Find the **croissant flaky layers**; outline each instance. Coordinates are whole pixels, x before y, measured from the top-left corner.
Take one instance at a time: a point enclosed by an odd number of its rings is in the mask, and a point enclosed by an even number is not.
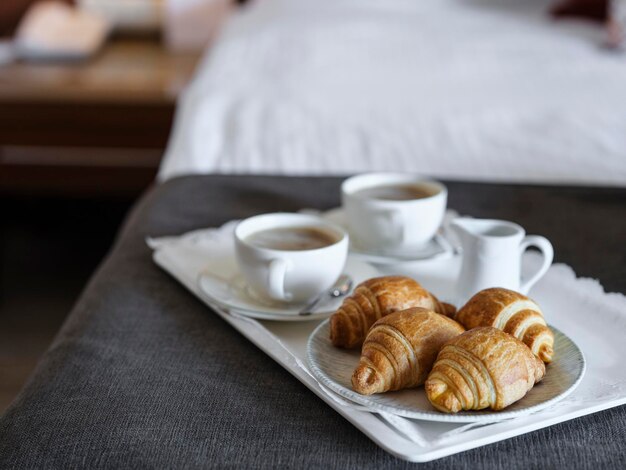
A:
[[[358,393],[366,395],[394,390],[416,387],[424,382],[441,347],[447,341],[463,332],[464,328],[452,319],[423,308],[413,308],[388,315],[377,321],[368,333],[363,346],[360,361],[352,376],[353,389]]]
[[[481,291],[472,297],[456,314],[454,318],[468,330],[483,326],[491,326],[504,331],[520,340],[530,348],[535,355],[547,363],[551,362],[553,357],[554,335],[547,325],[539,306],[529,298],[519,293],[502,288],[489,288]]]
[[[521,341],[498,329],[491,327],[481,327],[470,330],[452,339],[443,346],[425,383],[425,388],[428,399],[434,407],[443,412],[454,413],[463,410],[478,410],[488,408],[499,411],[520,399],[545,375],[545,365]]]
[[[371,326],[379,319],[394,312],[416,307],[422,307],[449,316],[455,315],[455,307],[441,302],[412,278],[401,276],[385,276],[367,280],[358,285],[351,296],[346,298],[339,309],[330,318],[330,340],[335,347],[354,348],[362,344]]]

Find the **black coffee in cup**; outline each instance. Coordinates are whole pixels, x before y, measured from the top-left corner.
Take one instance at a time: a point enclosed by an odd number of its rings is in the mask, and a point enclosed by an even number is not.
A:
[[[317,249],[326,247],[336,243],[340,240],[336,235],[322,229],[315,227],[301,226],[303,227],[284,227],[261,230],[250,235],[244,240],[249,244],[258,248],[287,251],[296,251]]]
[[[396,184],[392,185],[384,185],[368,187],[362,189],[354,192],[354,196],[370,199],[378,199],[395,201],[414,200],[430,197],[436,194],[432,188],[411,184]]]

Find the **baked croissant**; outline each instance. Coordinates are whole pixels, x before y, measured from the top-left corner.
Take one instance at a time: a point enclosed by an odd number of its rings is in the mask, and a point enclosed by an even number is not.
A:
[[[434,407],[443,412],[455,413],[461,410],[478,410],[488,408],[499,411],[522,398],[545,375],[545,365],[521,341],[498,329],[491,327],[481,327],[470,330],[463,334],[452,339],[443,346],[425,383],[425,388],[428,399]]]
[[[439,302],[437,298],[425,289],[417,282],[411,278],[403,276],[385,276],[367,280],[358,285],[352,294],[344,300],[340,308],[330,318],[330,340],[335,347],[352,348],[360,346],[371,326],[379,319],[391,313],[415,307],[422,307],[445,315],[452,316],[456,310],[454,306]]]
[[[393,313],[377,321],[368,333],[363,346],[360,361],[352,376],[353,390],[364,395],[420,386],[425,380],[440,349],[446,341],[462,333],[465,329],[452,319],[423,308],[414,308]]]
[[[547,363],[551,362],[553,357],[554,335],[547,325],[539,306],[529,298],[519,293],[503,288],[489,288],[479,292],[470,299],[456,314],[454,318],[468,330],[474,328],[482,326],[491,326],[505,331],[523,342],[531,349],[534,354]]]

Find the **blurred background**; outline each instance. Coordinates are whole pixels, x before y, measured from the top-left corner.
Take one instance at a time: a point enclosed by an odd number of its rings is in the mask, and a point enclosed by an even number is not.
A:
[[[50,343],[88,279],[110,247],[117,230],[132,203],[152,183],[170,133],[176,100],[190,80],[200,55],[210,43],[224,19],[236,5],[227,0],[66,0],[62,1],[2,0],[0,4],[0,409],[0,413],[8,406]]]
[[[621,86],[606,86],[588,98],[579,85],[597,81],[591,69],[576,66],[577,56],[593,60],[618,79],[625,69],[608,55],[622,51],[626,0],[534,0],[524,7],[525,0],[488,2],[476,0],[445,1],[440,12],[435,6],[411,7],[410,2],[394,1],[387,12],[385,2],[326,1],[322,12],[314,1],[251,0],[247,3],[225,0],[0,0],[0,413],[8,406],[50,343],[91,274],[113,244],[115,234],[132,204],[154,181],[171,132],[177,99],[191,86],[195,70],[231,18],[250,8],[257,11],[240,19],[223,42],[214,66],[208,67],[183,106],[185,112],[163,177],[194,171],[326,172],[331,158],[335,174],[385,168],[387,152],[410,171],[423,171],[425,155],[434,176],[480,179],[537,176],[537,181],[554,181],[561,173],[569,184],[582,174],[614,184],[621,176],[610,167],[623,161],[623,123],[616,112],[602,124],[609,106],[578,120],[579,115],[598,104],[626,96]],[[471,87],[483,85],[484,99],[498,104],[482,112],[465,97],[475,97]],[[496,36],[468,42],[464,38],[492,34],[473,20],[487,25],[502,23]],[[540,115],[564,127],[551,133],[531,119]],[[555,29],[551,24],[562,19],[586,23],[581,29]],[[497,166],[484,156],[509,156],[518,166]],[[518,114],[505,114],[496,92],[502,92]],[[439,64],[441,76],[431,79],[422,71]],[[579,150],[588,129],[592,151]],[[553,140],[528,143],[528,133]],[[512,81],[524,67],[532,69],[527,77]],[[606,167],[593,163],[604,151]],[[532,167],[525,157],[532,152],[538,156]],[[306,152],[298,136],[312,140]],[[585,158],[567,160],[578,149]],[[423,77],[421,95],[412,90]],[[377,56],[378,74],[368,61]],[[406,85],[407,94],[390,92]],[[351,77],[368,78],[355,86]],[[453,91],[442,88],[449,78]],[[502,89],[489,88],[501,79]],[[573,142],[566,152],[558,146]],[[221,136],[215,146],[209,136]],[[449,33],[461,40],[445,40]]]

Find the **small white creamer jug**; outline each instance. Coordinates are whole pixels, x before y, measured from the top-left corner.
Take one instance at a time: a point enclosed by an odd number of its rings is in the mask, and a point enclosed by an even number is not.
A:
[[[465,218],[457,218],[451,222],[451,228],[459,238],[463,250],[461,271],[456,286],[456,301],[460,306],[481,290],[493,287],[501,287],[527,294],[530,289],[547,271],[553,261],[553,248],[550,242],[544,237],[532,235],[525,237],[525,230],[520,226],[511,222],[500,220]],[[543,263],[537,272],[525,279],[521,275],[521,261],[524,251],[531,246],[538,248],[543,254]]]

